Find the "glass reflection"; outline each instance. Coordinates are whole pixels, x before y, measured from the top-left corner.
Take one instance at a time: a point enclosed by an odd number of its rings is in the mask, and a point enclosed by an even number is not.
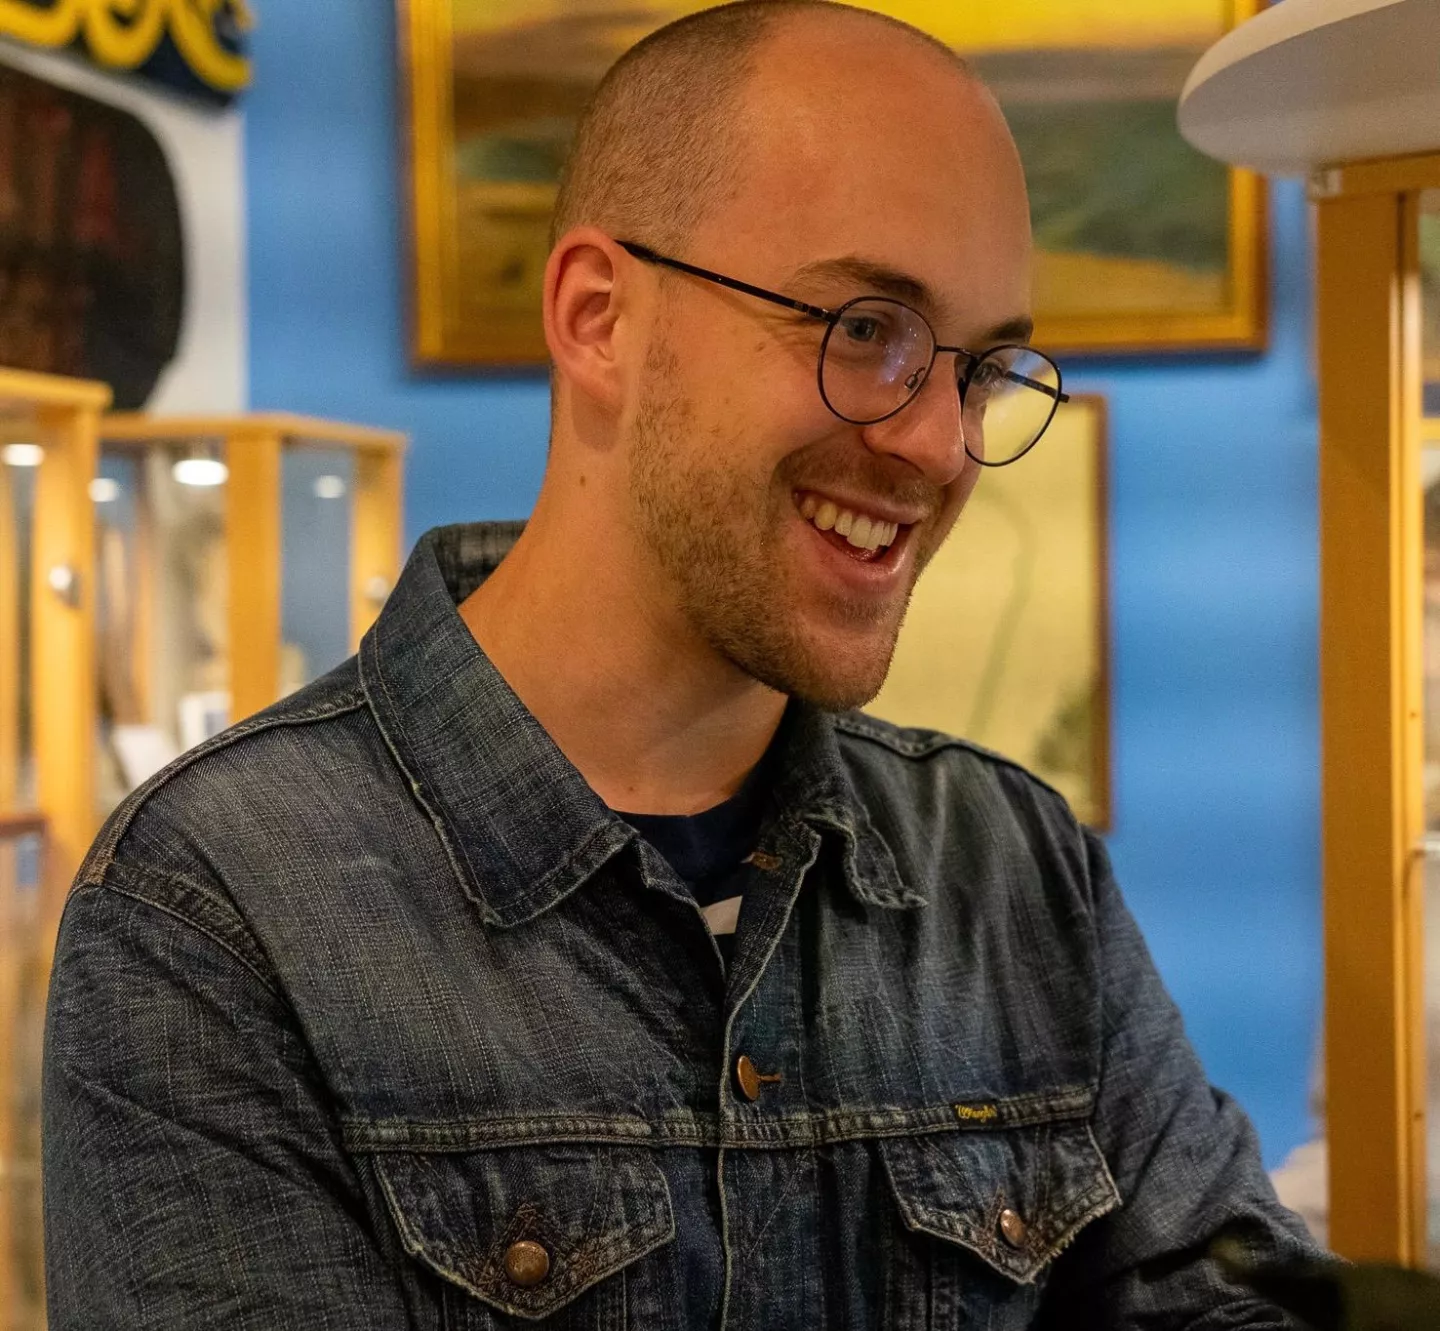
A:
[[[0,1118],[0,1316],[5,1327],[23,1331],[38,1331],[45,1326],[40,1169],[40,1075],[47,967],[41,951],[40,892],[43,867],[43,842],[39,831],[8,827],[0,820],[0,1080],[4,1097]]]
[[[33,737],[31,661],[32,613],[32,546],[35,493],[38,465],[44,457],[33,452],[38,446],[13,440],[0,447],[0,812],[32,806],[36,797]]]
[[[1421,196],[1418,239],[1421,274],[1422,304],[1422,352],[1424,395],[1424,413],[1427,418],[1440,418],[1440,191],[1429,191]]]
[[[97,522],[97,621],[100,731],[96,794],[103,813],[175,756],[224,727],[229,715],[228,579],[225,540],[225,476],[222,451],[214,447],[155,445],[139,448],[105,448],[92,494]]]
[[[282,636],[280,685],[283,696],[334,667],[351,655],[350,578],[355,479],[354,455],[349,449],[292,444],[282,452]]]

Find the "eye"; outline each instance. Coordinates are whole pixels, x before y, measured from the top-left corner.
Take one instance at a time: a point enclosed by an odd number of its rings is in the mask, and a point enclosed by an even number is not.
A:
[[[878,341],[882,335],[881,321],[876,316],[867,314],[859,314],[841,319],[841,327],[850,341],[857,343],[872,343]]]
[[[1005,368],[994,358],[983,360],[975,366],[970,378],[970,387],[987,390],[997,387],[1006,377]]]

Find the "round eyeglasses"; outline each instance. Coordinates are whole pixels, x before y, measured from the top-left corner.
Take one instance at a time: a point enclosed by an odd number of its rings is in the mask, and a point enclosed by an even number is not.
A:
[[[820,395],[831,413],[853,425],[877,424],[902,411],[925,386],[941,353],[954,353],[956,384],[961,406],[962,441],[967,454],[978,464],[993,467],[1013,463],[1033,448],[1050,424],[1059,406],[1068,401],[1059,367],[1046,354],[1026,345],[1006,344],[978,353],[939,344],[928,321],[918,311],[898,300],[866,295],[832,309],[816,306],[660,254],[636,242],[620,241],[621,248],[642,261],[663,265],[796,311],[827,324],[818,357],[817,373]]]

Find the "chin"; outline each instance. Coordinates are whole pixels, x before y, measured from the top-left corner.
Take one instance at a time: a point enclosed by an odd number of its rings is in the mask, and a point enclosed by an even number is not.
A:
[[[837,713],[861,709],[874,699],[880,691],[877,686],[860,689],[844,689],[838,688],[822,691],[794,692],[790,695],[823,711]]]
[[[747,673],[772,689],[830,712],[842,712],[863,707],[877,696],[886,679],[893,650],[893,640],[882,656],[870,662],[852,656],[845,662],[845,669],[836,669],[835,653],[816,651],[787,653],[782,660],[740,662]]]

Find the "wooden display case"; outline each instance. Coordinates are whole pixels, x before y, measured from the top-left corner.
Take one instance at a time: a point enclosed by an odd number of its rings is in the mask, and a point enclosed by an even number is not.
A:
[[[53,942],[66,891],[103,817],[124,791],[106,782],[107,744],[118,719],[158,733],[156,681],[179,673],[189,641],[176,623],[224,642],[223,660],[211,652],[209,681],[225,702],[215,726],[250,714],[353,651],[400,573],[403,435],[289,415],[163,418],[105,413],[112,398],[106,385],[0,369],[0,1322],[16,1328],[44,1327],[39,1137],[40,1051]],[[339,616],[340,627],[306,668],[287,667],[284,640],[287,571],[291,580],[312,576],[300,620]],[[185,485],[174,477],[174,463],[207,459],[226,468],[223,484],[209,487]],[[195,597],[178,604],[172,584],[193,574]],[[334,575],[329,584],[312,584],[316,566]],[[195,737],[174,733],[167,740],[177,751]]]
[[[1317,214],[1317,306],[1320,402],[1321,673],[1326,963],[1327,1116],[1332,1247],[1347,1257],[1424,1265],[1432,1245],[1427,1157],[1427,1082],[1425,901],[1429,841],[1426,811],[1426,529],[1422,477],[1426,323],[1438,300],[1421,245],[1422,225],[1440,198],[1440,155],[1337,166],[1316,174],[1311,191]]]
[[[403,434],[284,414],[171,418],[114,413],[102,421],[98,501],[102,736],[99,803],[102,809],[163,761],[220,728],[265,707],[353,652],[398,576],[401,554]]]

